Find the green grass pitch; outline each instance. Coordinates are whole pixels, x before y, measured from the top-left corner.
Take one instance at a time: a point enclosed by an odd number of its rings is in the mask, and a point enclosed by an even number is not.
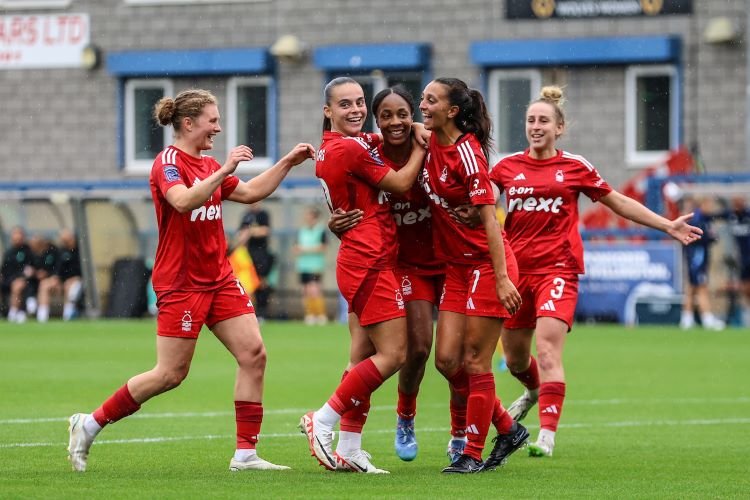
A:
[[[669,327],[576,326],[566,345],[567,396],[553,458],[533,459],[521,450],[496,472],[461,477],[441,475],[448,436],[447,386],[430,363],[418,402],[417,433],[420,449],[415,462],[401,463],[393,451],[396,390],[394,377],[375,393],[363,443],[376,465],[392,472],[387,477],[325,472],[308,454],[306,442],[296,427],[301,413],[319,407],[336,387],[349,350],[345,326],[307,327],[299,323],[266,322],[262,328],[268,351],[264,406],[266,411],[259,448],[262,457],[293,467],[292,471],[229,473],[228,464],[234,448],[233,385],[235,368],[231,357],[208,331],[202,332],[189,377],[179,388],[147,402],[139,413],[104,430],[92,448],[87,473],[73,473],[66,459],[67,417],[75,412],[92,410],[131,376],[152,366],[155,357],[153,320],[10,325],[0,322],[0,498],[417,498],[737,498],[750,496],[750,330],[731,329],[723,332],[683,331]],[[509,374],[496,372],[498,394],[507,405],[521,393],[520,387]],[[533,411],[526,422],[535,438],[539,422]]]

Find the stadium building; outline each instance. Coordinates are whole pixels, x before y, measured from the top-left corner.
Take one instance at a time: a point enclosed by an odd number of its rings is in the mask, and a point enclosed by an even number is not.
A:
[[[425,84],[438,75],[458,77],[483,91],[494,119],[497,156],[524,148],[524,108],[545,83],[565,86],[569,127],[562,147],[587,157],[613,186],[619,186],[646,168],[664,161],[671,150],[686,148],[698,155],[707,172],[746,173],[750,171],[750,67],[746,47],[749,6],[746,0],[699,1],[687,0],[466,0],[462,1],[420,0],[368,2],[349,0],[0,0],[0,94],[5,120],[0,146],[5,155],[0,173],[0,249],[14,224],[44,233],[68,225],[89,236],[85,242],[90,287],[104,297],[111,263],[119,257],[152,255],[155,242],[153,215],[146,182],[154,155],[170,142],[170,131],[154,126],[150,109],[159,98],[192,87],[210,88],[219,98],[224,130],[213,153],[222,162],[228,149],[238,143],[251,144],[256,158],[237,172],[246,177],[270,165],[297,142],[319,143],[323,84],[333,76],[351,75],[360,81],[370,96],[387,85],[403,82],[417,98]],[[272,214],[276,251],[285,255],[304,203],[323,202],[309,162],[292,172],[277,195],[266,203]],[[281,258],[279,289],[292,289],[297,280],[290,262]],[[226,206],[223,220],[228,231],[237,229],[243,208]],[[88,306],[102,309],[105,298],[93,297]],[[327,288],[334,290],[333,276],[326,277]]]

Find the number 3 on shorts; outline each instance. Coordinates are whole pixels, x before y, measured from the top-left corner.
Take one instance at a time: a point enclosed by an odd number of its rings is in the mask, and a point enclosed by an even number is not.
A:
[[[558,299],[562,298],[565,284],[565,280],[559,277],[557,277],[552,280],[554,288],[550,290],[550,294],[553,299]]]

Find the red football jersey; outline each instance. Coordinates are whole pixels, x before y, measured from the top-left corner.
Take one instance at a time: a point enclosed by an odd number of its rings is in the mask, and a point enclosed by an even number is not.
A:
[[[239,179],[234,176],[227,176],[220,186],[202,206],[182,215],[166,201],[166,192],[175,185],[182,184],[189,187],[198,183],[222,167],[211,157],[195,158],[170,145],[155,158],[150,177],[151,191],[156,213],[159,237],[152,278],[154,291],[180,290],[185,291],[210,290],[222,286],[224,281],[232,278],[232,270],[226,256],[227,247],[222,219],[222,200],[228,197],[238,185]]]
[[[348,137],[337,132],[325,131],[316,158],[316,176],[320,179],[330,211],[340,208],[347,211],[357,208],[363,210],[363,218],[356,226],[342,234],[338,257],[338,262],[352,266],[379,269],[387,269],[395,267],[397,252],[396,225],[390,210],[390,205],[387,194],[375,187],[390,170],[382,161],[376,148],[379,142],[376,135],[365,134],[355,137]]]
[[[390,198],[393,215],[397,226],[398,246],[397,266],[401,269],[408,269],[410,273],[424,275],[443,274],[445,265],[435,256],[433,241],[430,201],[420,184],[416,181],[411,189],[402,196],[391,194]],[[396,171],[400,170],[405,165],[399,165],[388,159],[383,153],[383,148],[381,144],[378,149],[381,158],[387,166]]]
[[[453,221],[450,217],[447,209],[467,204],[478,205],[495,205],[495,200],[488,172],[487,161],[479,143],[473,134],[465,134],[454,145],[442,146],[437,142],[436,133],[430,139],[429,151],[420,181],[432,204],[434,246],[437,257],[443,261],[470,264],[482,259],[489,258],[489,251],[486,234],[483,226],[472,227]]]
[[[578,197],[581,192],[595,202],[612,191],[611,187],[603,180],[595,168],[583,157],[559,150],[557,156],[544,160],[536,160],[529,157],[528,150],[503,158],[490,172],[491,179],[506,195],[507,216],[505,223],[506,234],[517,259],[520,273],[545,274],[551,271],[562,271],[580,274],[584,272],[583,247],[578,227]]]

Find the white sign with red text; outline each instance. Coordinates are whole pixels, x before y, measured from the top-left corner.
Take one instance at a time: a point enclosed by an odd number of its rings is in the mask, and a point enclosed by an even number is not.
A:
[[[31,68],[65,68],[82,67],[82,51],[90,42],[90,24],[88,14],[57,14],[55,15],[16,15],[0,16],[0,69]]]

